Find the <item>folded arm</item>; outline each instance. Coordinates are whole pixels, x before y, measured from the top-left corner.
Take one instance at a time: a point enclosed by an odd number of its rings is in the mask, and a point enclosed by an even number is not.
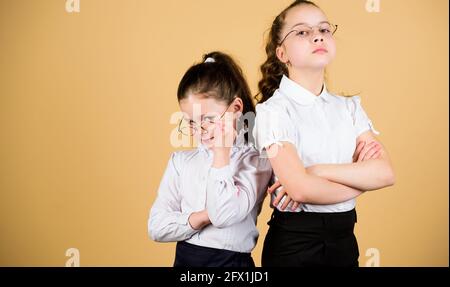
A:
[[[273,169],[285,191],[293,201],[314,204],[333,204],[343,202],[361,195],[362,191],[351,187],[322,178],[313,174],[308,174],[298,154],[295,146],[288,142],[281,142],[281,144],[273,144],[266,148]]]
[[[207,186],[207,204],[206,208],[212,225],[219,228],[232,225],[245,219],[264,196],[268,184],[272,174],[272,170],[269,162],[265,159],[261,159],[256,151],[247,153],[240,159],[237,167],[233,168],[229,165],[218,168],[212,167],[209,174]]]
[[[182,241],[188,239],[207,223],[204,219],[204,214],[200,212],[185,212],[181,210],[181,202],[179,180],[179,174],[176,163],[176,154],[173,153],[159,187],[157,197],[150,211],[148,222],[148,231],[149,235],[154,241],[167,242]],[[194,219],[198,216],[198,225],[192,226],[190,220]]]
[[[338,183],[361,190],[366,191],[374,190],[393,185],[395,181],[394,172],[388,155],[384,147],[375,137],[371,131],[367,131],[357,138],[358,147],[355,153],[354,162],[347,164],[326,164],[316,165],[308,168],[307,171],[313,174],[329,180]],[[374,151],[378,152],[376,156],[371,156]],[[376,146],[378,143],[378,149]]]

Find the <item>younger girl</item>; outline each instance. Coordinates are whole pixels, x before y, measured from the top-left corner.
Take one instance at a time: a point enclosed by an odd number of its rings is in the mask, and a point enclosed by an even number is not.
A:
[[[375,138],[373,126],[360,104],[360,98],[336,96],[328,92],[324,83],[325,68],[335,56],[336,47],[333,35],[337,27],[329,22],[323,12],[311,1],[295,1],[274,19],[266,48],[267,60],[261,67],[263,77],[259,84],[262,98],[256,108],[257,113],[254,131],[257,148],[267,153],[278,182],[269,189],[270,193],[276,190],[272,196],[273,214],[269,223],[270,227],[264,243],[261,266],[358,266],[358,246],[353,230],[356,221],[355,198],[365,191],[378,189],[394,184],[394,176],[388,156],[384,148]]]
[[[258,236],[256,222],[272,173],[270,162],[259,157],[258,151],[247,143],[247,128],[238,129],[242,115],[254,111],[250,90],[244,78],[241,70],[231,57],[219,52],[214,52],[204,56],[202,63],[192,66],[183,77],[178,88],[178,99],[180,107],[185,115],[180,123],[179,130],[183,134],[196,137],[200,143],[196,150],[173,152],[159,188],[157,198],[151,210],[148,225],[149,234],[153,240],[164,242],[177,241],[174,266],[193,267],[253,267],[254,263],[250,254],[256,243]]]

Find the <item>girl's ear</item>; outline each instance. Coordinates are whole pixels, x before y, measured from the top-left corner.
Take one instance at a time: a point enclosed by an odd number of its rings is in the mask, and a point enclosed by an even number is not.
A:
[[[280,61],[285,64],[287,64],[289,60],[288,59],[285,50],[283,46],[278,46],[276,49],[276,55],[279,61]]]
[[[237,97],[236,97],[233,104],[232,105],[232,109],[234,113],[241,112],[242,114],[243,110],[243,102],[241,98]]]

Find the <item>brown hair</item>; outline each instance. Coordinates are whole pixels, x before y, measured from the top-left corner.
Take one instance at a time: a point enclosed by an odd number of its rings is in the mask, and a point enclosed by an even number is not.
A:
[[[202,94],[206,97],[212,97],[217,100],[229,104],[233,101],[235,97],[239,97],[243,102],[243,114],[250,112],[255,112],[250,89],[241,69],[231,56],[216,51],[204,55],[201,63],[192,66],[184,75],[179,84],[177,94],[178,102],[185,98],[190,94]],[[205,61],[209,58],[213,59],[213,61]]]
[[[184,99],[190,94],[200,94],[208,98],[213,98],[226,104],[230,104],[237,97],[241,99],[243,103],[243,116],[250,112],[255,113],[255,108],[252,99],[252,95],[248,84],[240,67],[232,57],[222,52],[215,51],[204,55],[201,63],[196,64],[189,68],[182,78],[179,84],[177,94],[178,102]],[[243,124],[248,127],[250,124]]]
[[[284,63],[281,62],[277,57],[276,50],[281,40],[281,31],[285,24],[285,18],[289,10],[299,5],[312,5],[319,8],[316,4],[310,1],[302,0],[297,0],[284,9],[274,20],[270,30],[265,50],[267,55],[266,61],[261,65],[260,69],[262,74],[262,78],[258,84],[259,92],[256,97],[259,103],[264,102],[270,98],[279,86],[283,74],[288,75],[288,70]]]

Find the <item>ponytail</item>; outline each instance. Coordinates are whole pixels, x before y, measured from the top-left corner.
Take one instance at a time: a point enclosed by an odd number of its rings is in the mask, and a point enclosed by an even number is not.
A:
[[[276,54],[276,50],[281,40],[281,31],[284,26],[284,22],[287,13],[290,9],[299,5],[312,5],[317,7],[317,5],[310,1],[301,0],[297,0],[281,12],[274,20],[269,33],[265,50],[267,57],[266,61],[261,65],[260,69],[262,77],[258,84],[259,92],[256,97],[258,103],[262,103],[268,100],[278,88],[283,75],[289,76],[287,66],[279,60]]]

